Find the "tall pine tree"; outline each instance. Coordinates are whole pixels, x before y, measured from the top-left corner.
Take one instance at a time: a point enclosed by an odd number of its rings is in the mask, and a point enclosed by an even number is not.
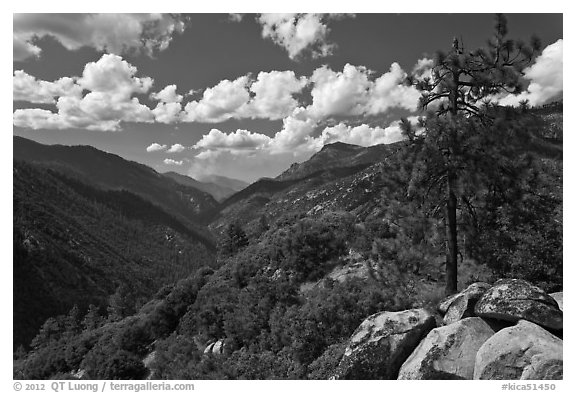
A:
[[[503,15],[496,15],[494,36],[488,41],[487,47],[469,51],[455,37],[449,53],[437,52],[434,63],[429,75],[413,75],[407,80],[423,92],[420,101],[422,109],[430,111],[424,123],[423,132],[418,133],[404,122],[404,131],[409,140],[427,151],[428,156],[419,161],[420,170],[431,176],[428,180],[429,188],[442,184],[444,197],[444,217],[446,237],[446,294],[457,292],[458,231],[457,220],[459,175],[469,164],[468,156],[474,151],[486,146],[474,146],[482,136],[483,128],[493,126],[495,118],[501,115],[500,111],[490,109],[489,100],[503,93],[518,94],[522,89],[522,72],[531,62],[540,49],[540,41],[534,37],[529,46],[522,42],[507,39],[507,21]],[[484,159],[491,160],[484,155]]]

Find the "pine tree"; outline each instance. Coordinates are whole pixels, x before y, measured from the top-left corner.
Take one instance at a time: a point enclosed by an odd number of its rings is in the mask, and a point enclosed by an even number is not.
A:
[[[80,312],[78,306],[74,305],[65,318],[64,323],[65,335],[72,336],[80,332]]]
[[[103,317],[100,314],[99,308],[91,303],[87,312],[82,321],[82,327],[86,330],[93,330],[101,326],[104,321]]]
[[[223,256],[229,256],[237,253],[241,249],[248,245],[249,241],[247,236],[244,230],[240,224],[236,222],[230,224],[227,228],[222,241],[220,249]]]
[[[135,304],[136,300],[132,291],[125,283],[121,283],[118,287],[115,293],[109,297],[108,306],[108,316],[110,320],[115,321],[119,320],[127,316],[131,315],[135,313]]]
[[[429,155],[418,163],[417,168],[431,176],[428,180],[430,188],[440,184],[444,189],[444,214],[446,246],[446,294],[457,292],[457,262],[458,258],[457,221],[459,172],[467,166],[470,149],[479,149],[472,142],[477,143],[481,139],[484,127],[494,126],[496,117],[502,115],[498,110],[490,110],[489,100],[503,93],[518,94],[522,89],[522,70],[529,65],[540,48],[540,41],[534,37],[530,45],[507,39],[507,22],[504,16],[497,14],[494,35],[486,47],[467,52],[461,42],[454,38],[451,50],[447,53],[437,52],[430,75],[413,75],[407,80],[423,92],[420,101],[421,108],[429,111],[427,118],[423,123],[423,133],[418,133],[404,121],[404,131],[409,141],[424,148]]]

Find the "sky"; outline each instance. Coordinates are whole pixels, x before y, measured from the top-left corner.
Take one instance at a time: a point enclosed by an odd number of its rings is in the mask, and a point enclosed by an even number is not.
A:
[[[414,122],[419,113],[417,105],[420,92],[402,82],[408,74],[426,72],[436,50],[449,50],[454,36],[470,50],[484,45],[492,33],[494,15],[490,14],[369,14],[13,14],[13,133],[46,144],[89,145],[150,166],[160,172],[174,171],[200,179],[212,173],[248,181],[279,175],[294,162],[304,161],[326,144],[340,141],[365,146],[398,141],[401,137],[398,121],[403,116]],[[522,99],[539,106],[563,95],[563,14],[507,14],[510,38],[528,41],[533,34],[541,38],[543,51],[525,71],[525,93],[497,97],[504,104],[517,105]]]

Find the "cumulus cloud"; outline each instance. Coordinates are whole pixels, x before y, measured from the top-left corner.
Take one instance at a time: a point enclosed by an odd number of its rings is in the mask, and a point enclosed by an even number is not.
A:
[[[336,117],[381,115],[393,108],[416,109],[419,95],[415,88],[402,84],[406,74],[396,62],[392,64],[389,71],[379,76],[365,67],[346,64],[341,71],[334,71],[325,66],[316,69],[309,78],[302,76],[298,77],[292,70],[261,72],[255,76],[245,75],[232,80],[223,80],[214,86],[205,89],[200,98],[184,103],[184,95],[177,93],[177,86],[173,84],[151,93],[154,82],[152,78],[138,75],[138,69],[115,54],[105,54],[97,61],[86,64],[80,77],[62,78],[53,82],[38,80],[22,71],[14,72],[14,100],[24,100],[36,103],[55,103],[57,112],[18,109],[14,114],[14,124],[21,127],[37,128],[83,128],[108,131],[120,130],[121,122],[154,122],[168,124],[183,122],[217,123],[233,119],[254,119],[283,120],[283,127],[270,142],[272,150],[282,152],[312,141],[309,136],[318,125]],[[311,104],[306,107],[297,99],[307,86],[310,87]],[[146,95],[158,104],[152,109],[141,103],[137,95]]]
[[[146,150],[147,152],[151,152],[162,151],[167,149],[167,145],[162,145],[158,143],[153,143],[147,147]]]
[[[249,101],[250,97],[247,87],[249,80],[248,76],[242,76],[233,81],[225,79],[212,88],[207,88],[204,92],[201,100],[188,102],[184,109],[185,113],[184,118],[185,121],[191,121],[211,123],[212,122],[221,122],[231,118]]]
[[[228,80],[223,80],[216,85],[204,91],[201,99],[187,103],[184,109],[183,120],[191,122],[201,122],[210,123],[221,122],[233,118],[239,119],[244,118],[263,118],[273,120],[284,118],[299,104],[293,95],[299,92],[306,86],[307,81],[305,77],[297,77],[293,71],[271,71],[269,72],[260,72],[254,80],[248,75],[242,76],[232,81]]]
[[[104,54],[98,61],[86,64],[82,76],[76,79],[76,86],[69,87],[69,91],[84,90],[89,92],[83,96],[79,95],[61,95],[56,102],[57,112],[35,109],[20,109],[15,111],[13,115],[13,121],[16,126],[35,129],[46,128],[83,128],[91,130],[110,131],[119,131],[121,122],[153,122],[156,116],[147,106],[140,103],[138,98],[131,95],[148,92],[154,81],[150,78],[140,78],[135,76],[137,69],[118,56],[110,54]]]
[[[335,126],[325,128],[322,132],[320,136],[316,138],[316,144],[321,146],[338,141],[362,146],[366,147],[381,144],[387,144],[399,141],[404,138],[400,127],[401,121],[394,121],[388,126],[384,128],[378,126],[374,127],[364,124],[354,127],[341,123]],[[415,125],[417,121],[416,117],[412,117],[408,119]]]
[[[293,71],[272,71],[270,72],[260,72],[255,80],[250,86],[249,90],[254,96],[244,108],[243,116],[255,118],[267,118],[271,120],[275,120],[283,118],[291,113],[298,106],[298,102],[293,95],[299,92],[307,85],[307,79],[303,77],[298,78]]]
[[[559,40],[545,48],[540,56],[536,58],[535,63],[524,70],[525,77],[529,82],[527,90],[518,95],[507,95],[496,100],[502,105],[510,105],[514,106],[518,105],[521,101],[526,100],[533,106],[541,105],[552,99],[559,97],[563,92],[563,39]]]
[[[209,133],[202,136],[202,138],[193,147],[197,149],[216,150],[227,150],[231,151],[246,150],[254,150],[262,148],[270,141],[270,137],[263,134],[255,133],[245,130],[239,129],[232,133],[227,134],[217,129],[211,129]]]
[[[66,48],[70,50],[75,50],[85,46],[93,47],[97,50],[117,54],[137,51],[150,54],[157,50],[163,50],[168,47],[175,33],[182,33],[186,27],[183,18],[168,14],[118,14],[106,13],[104,14],[14,14],[13,19],[14,49],[14,61],[22,61],[29,57],[40,55],[41,50],[35,43],[36,37],[52,36]]]
[[[56,98],[62,96],[80,96],[83,88],[76,84],[74,78],[64,77],[52,82],[39,80],[32,76],[21,70],[16,70],[13,75],[13,101],[23,101],[33,103],[56,104]]]
[[[359,115],[364,111],[364,107],[368,98],[368,91],[371,85],[369,78],[369,72],[365,67],[346,64],[341,72],[337,72],[330,69],[326,66],[316,69],[309,80],[314,84],[311,92],[312,100],[312,104],[309,108],[309,112],[314,116],[321,118],[336,115],[346,116],[353,115]]]
[[[19,127],[35,129],[35,130],[44,128],[49,129],[63,129],[68,128],[68,124],[62,120],[62,118],[57,114],[47,110],[36,108],[30,108],[32,109],[16,110],[13,114],[13,125]]]
[[[164,103],[180,103],[184,96],[177,94],[176,89],[177,91],[177,86],[173,84],[167,86],[158,92],[154,92],[150,94],[150,98]]]
[[[314,84],[311,91],[312,103],[307,109],[312,116],[318,119],[335,116],[375,115],[384,113],[392,108],[402,108],[413,111],[417,109],[420,94],[413,86],[404,86],[403,81],[406,74],[397,63],[393,63],[389,71],[374,79],[375,73],[362,66],[354,66],[347,63],[341,72],[334,71],[325,66],[315,70],[310,80]]]
[[[318,14],[276,13],[278,14],[260,14],[256,19],[258,23],[262,26],[262,36],[271,40],[285,49],[292,60],[296,59],[304,53],[308,52],[314,57],[325,57],[331,54],[335,47],[335,44],[328,42],[327,37],[330,30],[328,24],[331,20],[342,18],[342,15]]]
[[[23,37],[15,35],[13,37],[13,61],[22,61],[28,58],[35,57],[39,57],[41,52],[41,48],[29,42]]]
[[[147,77],[141,78],[135,76],[137,68],[124,60],[119,56],[112,54],[105,54],[96,62],[91,62],[86,64],[82,75],[77,82],[83,89],[90,91],[110,94],[118,98],[125,98],[137,93],[146,93],[152,86],[153,82],[152,78]]]
[[[169,153],[179,153],[185,150],[186,149],[183,145],[176,143],[177,144],[173,144],[167,151]]]
[[[169,165],[179,166],[183,165],[183,161],[181,160],[179,160],[179,161],[167,158],[163,160],[164,164]]]
[[[182,110],[182,104],[175,102],[168,103],[160,102],[152,111],[156,122],[167,124],[171,124],[179,122],[181,120]]]
[[[270,143],[270,149],[272,153],[294,152],[303,148],[306,150],[315,149],[309,142],[311,141],[311,135],[317,127],[317,121],[313,119],[305,108],[299,107],[294,110],[292,114],[283,120],[283,126],[281,130],[276,133]]]
[[[397,63],[393,63],[388,72],[378,77],[370,87],[365,110],[366,114],[377,114],[384,113],[391,108],[403,108],[414,112],[418,107],[419,98],[421,94],[414,86],[405,86],[403,82],[407,75]]]

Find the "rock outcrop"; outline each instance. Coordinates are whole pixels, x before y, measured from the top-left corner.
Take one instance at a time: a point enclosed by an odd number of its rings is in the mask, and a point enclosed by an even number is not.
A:
[[[476,304],[474,310],[475,314],[481,317],[515,322],[521,319],[528,320],[544,327],[556,330],[562,329],[563,318],[563,314],[555,300],[539,288],[523,280],[515,279],[504,279],[498,281],[488,290],[482,296]]]
[[[562,379],[563,373],[563,355],[562,340],[552,334],[536,324],[522,319],[514,326],[502,329],[491,337],[481,346],[476,355],[474,374],[474,379],[485,379],[496,380],[509,379],[514,380],[519,379],[532,380],[555,379]]]
[[[400,367],[425,335],[435,326],[435,320],[433,315],[424,309],[413,309],[399,312],[381,312],[373,315],[364,320],[354,333],[337,368],[334,379],[396,379]]]
[[[476,354],[478,350],[495,332],[482,318],[474,317],[460,320],[449,325],[432,329],[401,367],[398,379],[473,379]]]
[[[557,303],[560,310],[563,311],[563,292],[557,292],[549,294]]]
[[[205,354],[209,354],[220,355],[224,353],[224,341],[221,339],[217,341],[210,344],[205,348],[204,352]]]
[[[491,286],[488,283],[478,282],[472,284],[462,291],[449,297],[441,303],[438,308],[440,312],[444,314],[443,323],[446,325],[453,323],[464,318],[474,316],[474,308],[477,302],[481,297]]]

